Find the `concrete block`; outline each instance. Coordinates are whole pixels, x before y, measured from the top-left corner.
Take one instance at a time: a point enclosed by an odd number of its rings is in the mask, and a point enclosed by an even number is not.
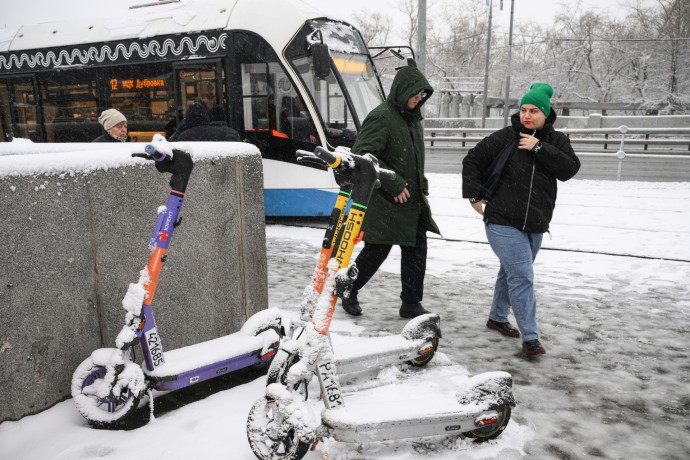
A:
[[[26,151],[24,155],[11,155],[13,143],[0,146],[0,234],[3,240],[0,250],[0,396],[0,421],[17,419],[42,410],[68,397],[72,372],[95,348],[114,346],[114,340],[125,320],[121,302],[129,284],[135,282],[148,260],[148,244],[156,219],[156,209],[167,202],[169,174],[158,173],[151,163],[129,157],[132,150],[143,150],[143,144],[77,146],[69,153],[70,144],[48,145],[40,160],[31,156],[41,150],[41,144],[13,149]],[[250,315],[267,307],[267,289],[262,165],[259,151],[251,145],[236,143],[190,143],[178,145],[192,153],[195,164],[181,213],[182,223],[176,230],[152,305],[165,350],[170,350],[236,332]]]

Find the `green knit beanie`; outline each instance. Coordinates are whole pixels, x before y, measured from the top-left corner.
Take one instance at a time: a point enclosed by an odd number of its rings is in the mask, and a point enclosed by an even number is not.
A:
[[[533,83],[530,87],[529,91],[525,93],[520,101],[520,107],[524,104],[532,104],[537,107],[548,117],[551,111],[550,103],[550,99],[553,95],[554,90],[548,83]]]

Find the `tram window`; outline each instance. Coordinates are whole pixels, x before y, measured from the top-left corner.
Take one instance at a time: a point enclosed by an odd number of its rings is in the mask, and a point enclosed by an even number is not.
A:
[[[38,115],[36,95],[33,78],[21,78],[13,81],[14,91],[14,107],[17,119],[18,137],[30,139],[33,141],[41,141],[41,128],[38,121]]]
[[[329,135],[336,137],[350,137],[354,138],[354,133],[356,133],[356,127],[352,115],[343,95],[342,89],[332,73],[324,80],[318,78],[314,75],[311,55],[295,59],[294,64],[296,69],[314,97],[319,110],[324,120]],[[344,133],[350,133],[350,135],[344,136]]]
[[[255,35],[237,32],[234,36],[235,44],[235,56],[238,67],[235,71],[240,73],[234,77],[236,83],[241,87],[241,93],[242,103],[237,114],[241,117],[244,130],[253,132],[258,135],[271,133],[275,136],[284,138],[288,137],[280,125],[279,115],[281,110],[281,101],[279,96],[292,96],[296,95],[280,63],[277,55],[266,41]],[[283,84],[283,91],[276,87]]]
[[[8,85],[6,81],[0,80],[0,141],[11,141],[12,137],[12,125],[10,107]]]
[[[269,129],[270,125],[269,121],[271,109],[275,107],[275,95],[273,89],[274,76],[268,70],[267,64],[263,63],[257,64],[242,64],[242,84],[243,110],[245,126],[246,130]]]
[[[184,116],[188,107],[195,102],[200,101],[204,103],[208,109],[221,102],[217,90],[217,65],[213,64],[209,64],[202,67],[180,68],[176,69],[180,91],[179,98],[181,108]]]
[[[172,72],[172,64],[166,63],[130,66],[107,69],[104,73],[105,82],[109,95],[110,107],[99,107],[99,113],[103,110],[109,108],[115,108],[124,114],[128,121],[128,133],[131,141],[150,141],[155,133],[166,135],[168,130],[167,126],[175,120],[175,110]]]
[[[368,55],[342,53],[334,51],[332,55],[334,63],[338,70],[348,91],[356,113],[360,116],[360,123],[367,114],[382,102],[385,98],[381,90],[375,74],[375,70]]]
[[[85,71],[66,74],[60,73],[50,74],[42,78],[40,86],[42,103],[43,124],[48,142],[89,142],[100,133],[101,129],[98,123],[97,80],[95,71]]]

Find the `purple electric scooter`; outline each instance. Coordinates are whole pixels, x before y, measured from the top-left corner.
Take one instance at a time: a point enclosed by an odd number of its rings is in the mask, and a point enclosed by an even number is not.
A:
[[[164,140],[146,145],[145,154],[132,154],[154,161],[157,171],[172,173],[170,183],[171,189],[166,206],[158,208],[158,217],[149,246],[150,255],[147,267],[141,271],[138,283],[131,283],[122,303],[127,312],[124,326],[116,338],[116,348],[105,348],[96,350],[76,368],[72,378],[71,393],[79,412],[94,426],[100,428],[113,428],[134,412],[143,398],[152,390],[173,391],[248,367],[266,367],[276,352],[283,333],[280,310],[268,309],[251,316],[238,332],[212,340],[170,351],[163,352],[162,342],[154,318],[152,305],[160,273],[175,229],[181,221],[179,215],[193,166],[192,158],[185,151],[173,150]],[[143,364],[135,362],[134,351],[137,344],[141,345]]]

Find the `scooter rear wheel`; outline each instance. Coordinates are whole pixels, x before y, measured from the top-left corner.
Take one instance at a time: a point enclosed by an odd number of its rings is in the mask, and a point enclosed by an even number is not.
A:
[[[276,401],[272,400],[259,399],[253,406],[250,411],[247,422],[247,437],[251,448],[256,457],[261,460],[299,460],[305,456],[311,444],[300,440],[293,428],[285,431],[285,427],[272,426],[275,422]],[[276,435],[271,433],[281,433]]]
[[[498,413],[498,420],[492,424],[463,434],[470,438],[474,438],[476,443],[482,443],[497,438],[505,429],[511,417],[511,408],[509,404],[502,404],[490,409],[497,411]]]
[[[434,356],[439,344],[439,337],[435,337],[431,340],[432,344],[432,349],[423,355],[416,358],[412,360],[408,361],[411,366],[420,367],[424,366],[430,362]]]
[[[78,366],[73,375],[71,389],[71,393],[76,406],[81,415],[93,426],[97,428],[114,428],[137,409],[140,400],[145,391],[144,386],[138,383],[144,382],[143,372],[137,364],[130,362],[125,363],[126,369],[124,375],[134,376],[128,381],[119,381],[122,385],[120,396],[115,401],[100,397],[97,393],[106,373],[106,368],[104,364],[94,362],[93,358],[89,357]]]

